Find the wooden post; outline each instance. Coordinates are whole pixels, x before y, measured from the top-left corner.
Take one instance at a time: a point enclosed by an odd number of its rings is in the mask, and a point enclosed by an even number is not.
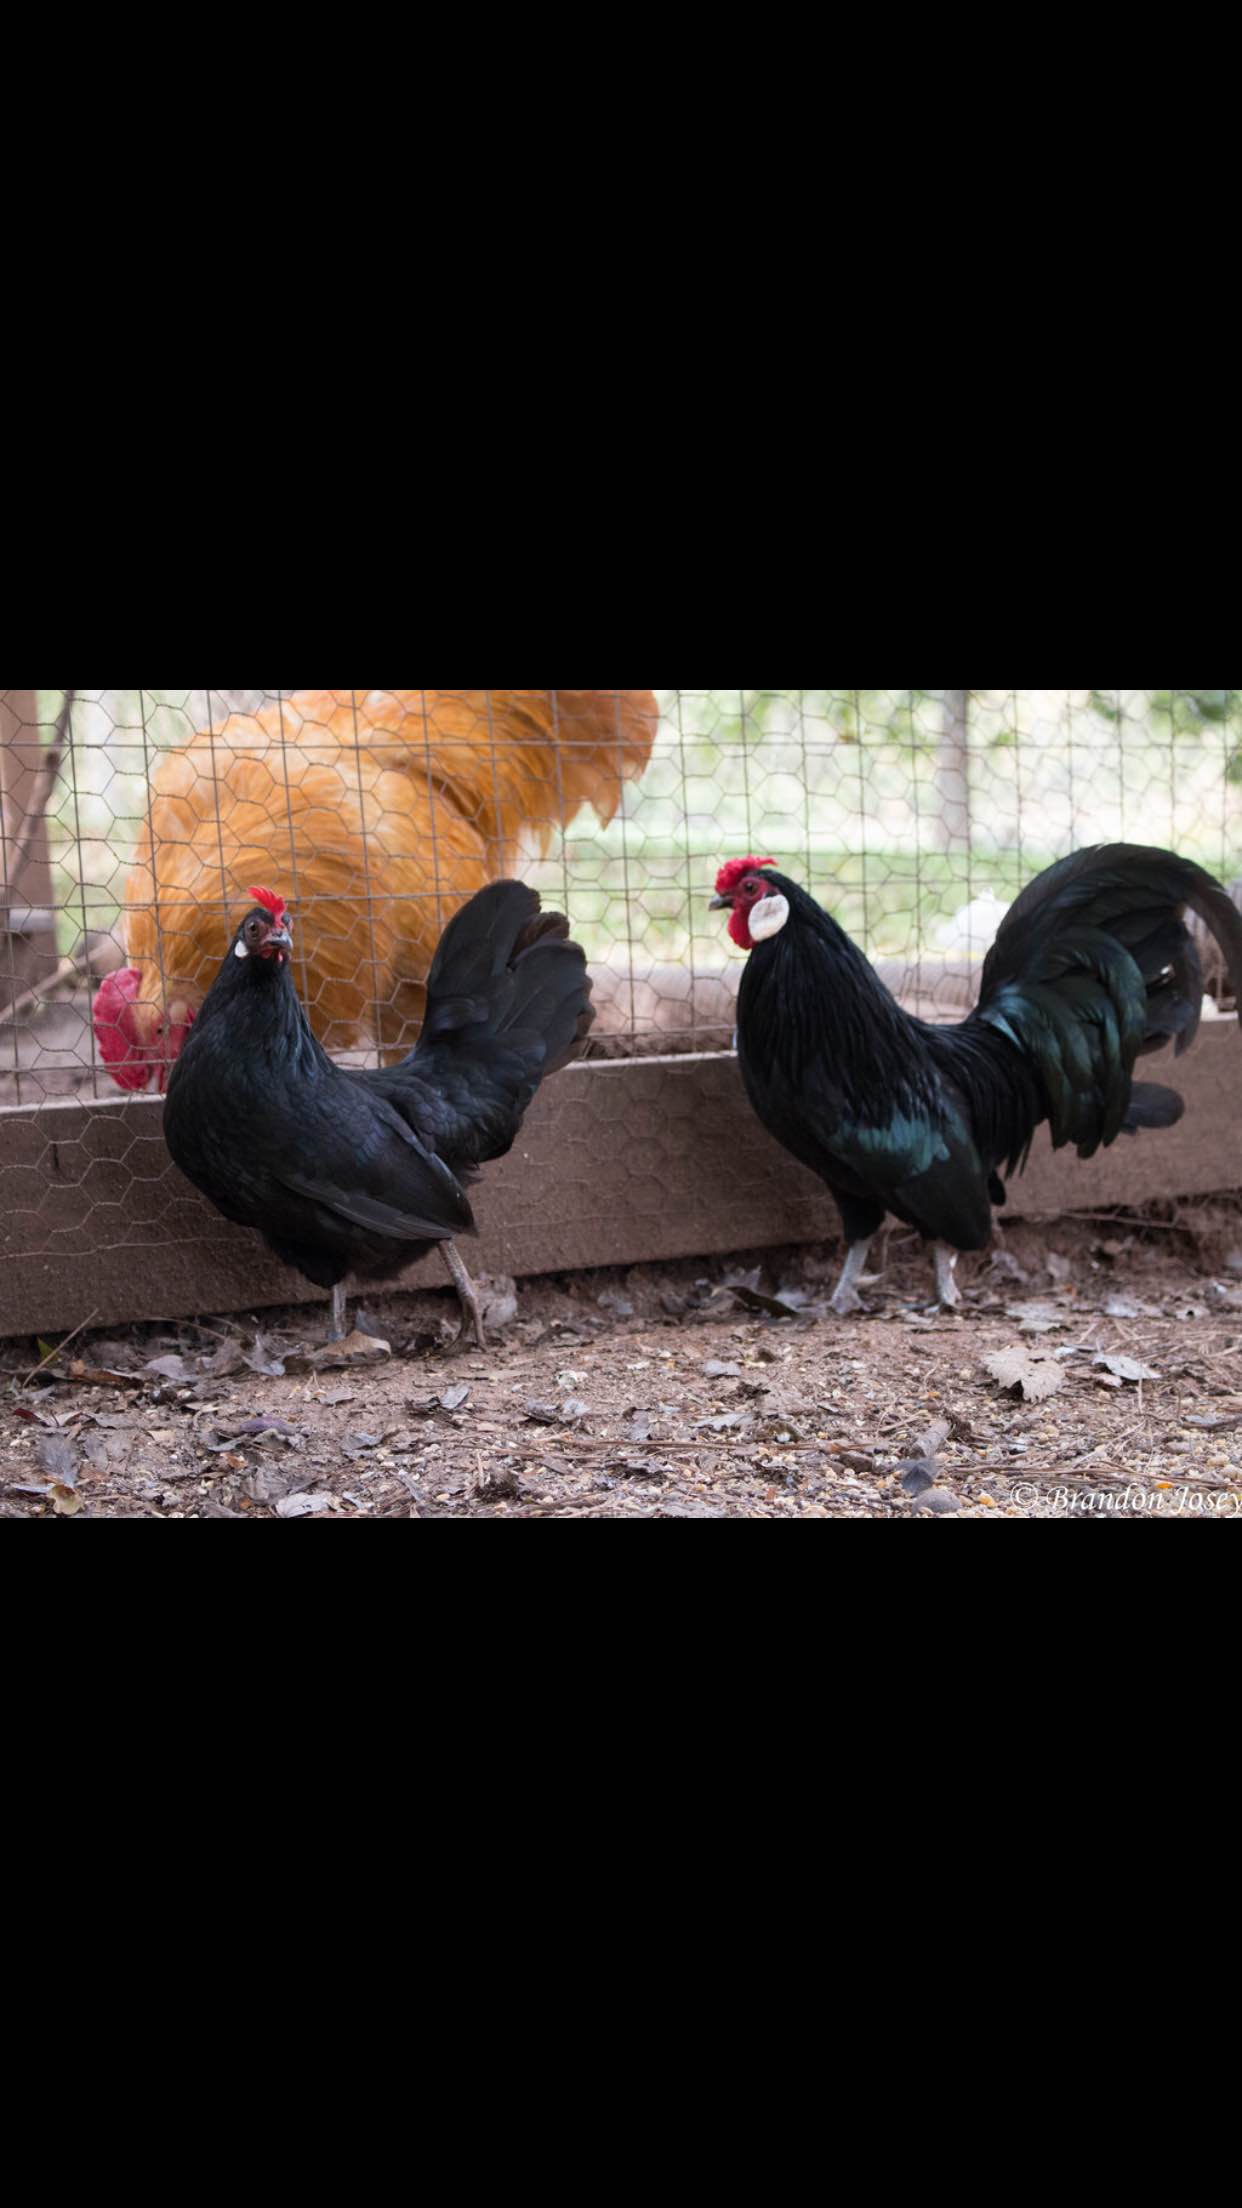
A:
[[[4,932],[0,939],[0,1004],[6,1004],[50,974],[57,964],[53,887],[44,808],[47,796],[42,773],[44,733],[38,719],[37,696],[34,690],[4,690],[0,692],[0,898]],[[14,879],[10,879],[10,854],[25,845]],[[33,809],[40,814],[31,829],[28,818]]]

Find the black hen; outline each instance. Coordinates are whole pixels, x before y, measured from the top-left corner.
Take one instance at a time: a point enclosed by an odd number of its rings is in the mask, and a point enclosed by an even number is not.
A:
[[[465,1187],[483,1164],[509,1151],[540,1081],[572,1058],[593,1017],[584,955],[562,914],[541,913],[538,894],[518,882],[502,881],[476,894],[445,929],[428,978],[426,1019],[418,1046],[400,1065],[374,1071],[338,1067],[315,1039],[295,990],[289,963],[292,935],[283,901],[264,890],[240,927],[169,1079],[163,1129],[174,1161],[227,1218],[258,1229],[278,1257],[333,1294],[332,1339],[344,1332],[346,1275],[385,1280],[438,1245],[482,1344],[479,1304],[451,1238],[476,1231]]]
[[[1137,1058],[1172,1041],[1180,1055],[1198,1031],[1203,989],[1198,951],[1181,915],[1192,906],[1220,944],[1237,988],[1242,981],[1242,919],[1219,884],[1199,866],[1158,849],[1123,844],[1086,849],[1041,873],[1014,902],[984,966],[979,1004],[958,1026],[932,1026],[903,1012],[855,945],[804,891],[759,859],[736,861],[720,870],[715,904],[732,910],[730,934],[750,955],[738,1004],[738,1049],[747,1092],[761,1121],[789,1151],[820,1174],[837,1199],[850,1249],[832,1306],[840,1314],[860,1308],[856,1289],[873,1235],[889,1212],[935,1242],[939,1298],[956,1304],[955,1252],[982,1249],[991,1237],[992,1206],[1006,1200],[1000,1173],[1022,1170],[1037,1126],[1047,1120],[1055,1147],[1073,1143],[1084,1158],[1125,1132],[1176,1124],[1185,1106],[1175,1091],[1132,1080]]]

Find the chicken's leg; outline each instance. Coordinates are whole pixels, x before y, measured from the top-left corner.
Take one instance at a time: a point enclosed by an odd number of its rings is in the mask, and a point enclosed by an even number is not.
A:
[[[327,1342],[331,1343],[344,1339],[347,1333],[347,1292],[345,1282],[340,1282],[333,1288],[332,1295],[330,1327],[326,1337]]]
[[[934,1249],[937,1295],[941,1308],[953,1309],[959,1306],[963,1299],[955,1277],[959,1253],[943,1242],[937,1242]]]
[[[465,1338],[467,1321],[472,1323],[477,1346],[482,1350],[486,1345],[479,1300],[466,1268],[450,1239],[438,1244],[439,1253],[456,1289],[462,1309],[462,1320],[459,1341]]]
[[[848,1250],[846,1262],[831,1301],[831,1308],[836,1315],[843,1317],[862,1311],[864,1307],[857,1293],[856,1284],[865,1270],[873,1236],[853,1244]]]

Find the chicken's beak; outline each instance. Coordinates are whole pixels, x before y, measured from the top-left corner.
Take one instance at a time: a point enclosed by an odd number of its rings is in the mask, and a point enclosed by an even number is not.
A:
[[[292,934],[285,928],[273,928],[265,939],[268,946],[280,949],[292,949]]]
[[[727,909],[731,910],[733,905],[733,898],[717,896],[711,902],[709,910],[714,911]]]

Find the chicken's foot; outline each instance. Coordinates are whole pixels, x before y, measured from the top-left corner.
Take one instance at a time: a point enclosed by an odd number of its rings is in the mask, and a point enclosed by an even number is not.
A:
[[[962,1303],[962,1294],[955,1277],[959,1253],[943,1242],[937,1242],[934,1249],[937,1295],[941,1308],[953,1310]]]
[[[864,1273],[873,1237],[868,1237],[865,1241],[857,1242],[849,1248],[845,1265],[831,1300],[831,1308],[837,1316],[842,1317],[863,1311],[864,1307],[858,1294],[856,1284]]]
[[[482,1350],[486,1345],[479,1300],[467,1270],[452,1241],[448,1240],[438,1244],[440,1256],[457,1292],[462,1311],[462,1321],[458,1341],[464,1340],[468,1321],[472,1324],[477,1346]]]

